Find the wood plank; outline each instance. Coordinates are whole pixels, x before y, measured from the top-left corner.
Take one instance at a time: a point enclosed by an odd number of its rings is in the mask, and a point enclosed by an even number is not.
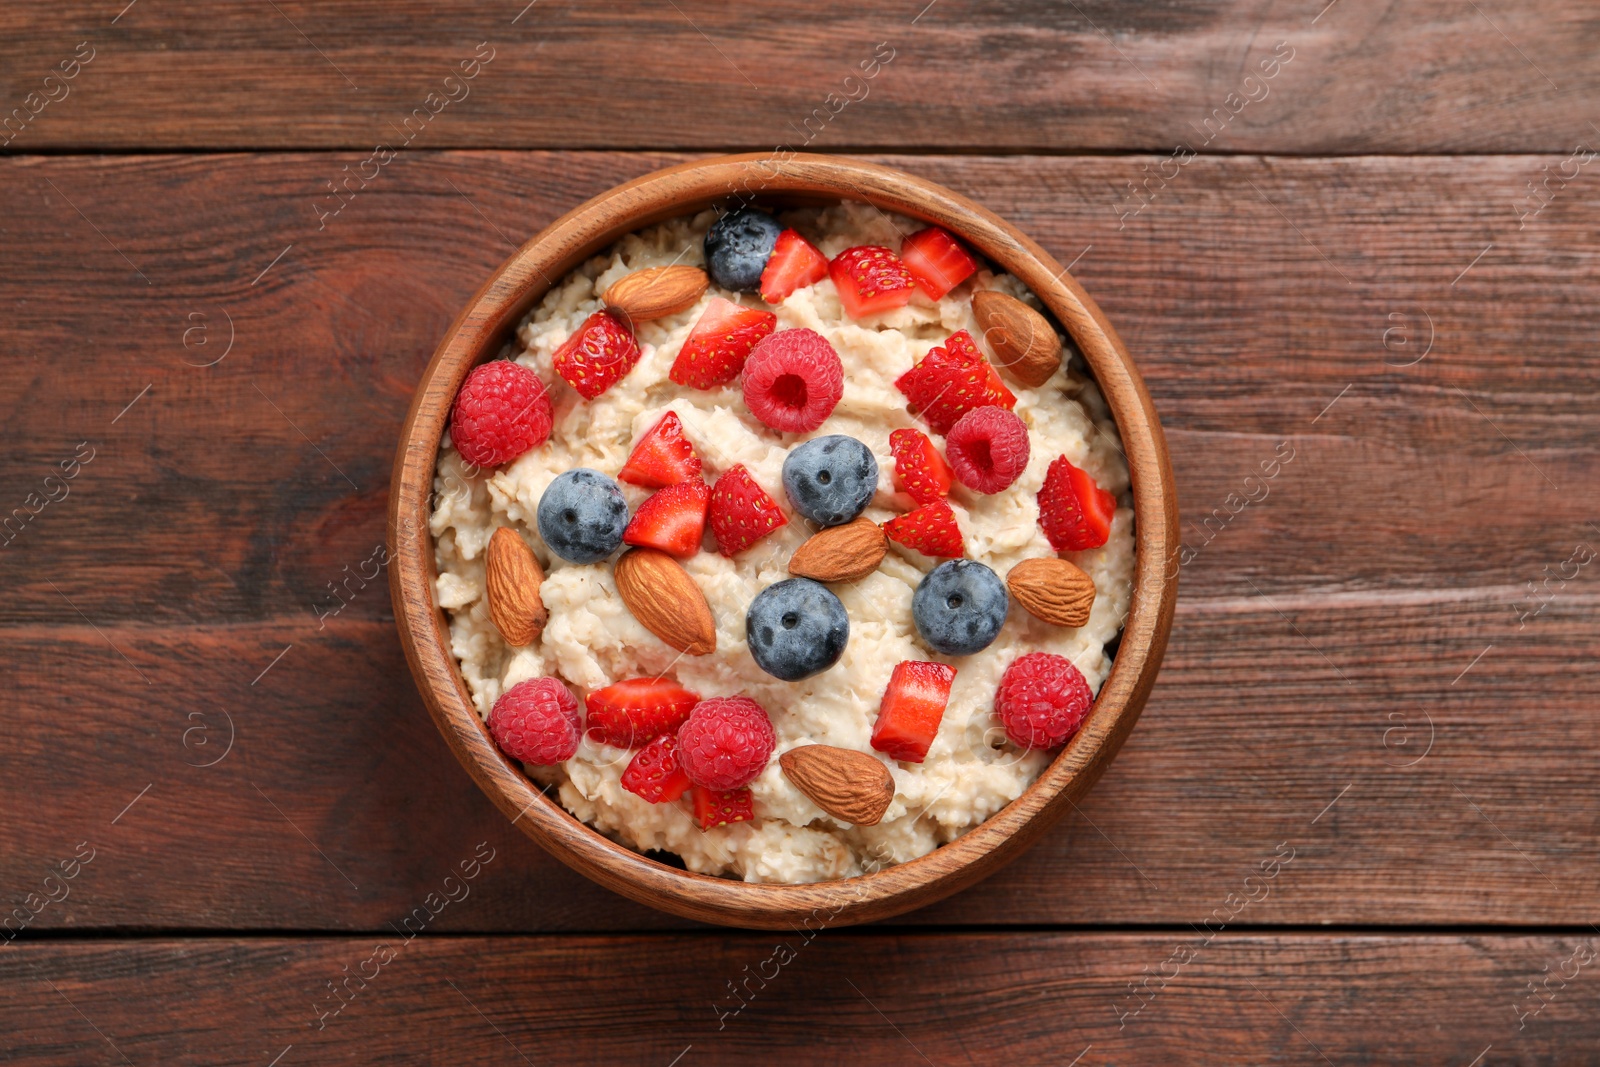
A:
[[[396,1063],[897,1064],[993,1063],[1048,1064],[1215,1062],[1468,1064],[1488,1053],[1487,1062],[1563,1062],[1600,1040],[1600,993],[1585,969],[1596,957],[1592,935],[1453,936],[1247,935],[1046,933],[855,935],[824,930],[811,935],[497,938],[168,940],[25,945],[0,954],[0,993],[11,1021],[0,1038],[7,1062],[32,1065],[108,1063],[239,1064],[330,1062]],[[1547,1000],[1526,990],[1550,974]]]
[[[1588,138],[1600,28],[1582,0],[1550,0],[1526,6],[1421,0],[1401,7],[1375,0],[1262,5],[1236,0],[1200,5],[953,0],[863,4],[782,2],[733,8],[698,0],[671,5],[437,2],[411,6],[402,19],[374,0],[231,6],[201,19],[163,4],[105,6],[70,0],[47,8],[9,5],[0,22],[0,99],[14,118],[4,151],[336,147],[365,155],[377,143],[446,147],[886,148],[1170,151],[1179,144],[1209,151],[1309,153],[1563,151]],[[493,57],[465,83],[444,80],[476,55]],[[81,69],[68,66],[75,54],[94,57]],[[44,82],[62,68],[74,78]]]

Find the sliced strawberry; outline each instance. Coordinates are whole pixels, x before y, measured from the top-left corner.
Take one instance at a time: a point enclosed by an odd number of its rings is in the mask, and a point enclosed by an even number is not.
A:
[[[743,464],[739,464],[725,471],[717,480],[712,490],[709,512],[709,521],[721,555],[732,557],[788,522],[773,499],[753,478]]]
[[[699,551],[705,530],[711,490],[703,480],[697,478],[658,490],[640,506],[625,529],[623,540],[630,545],[652,547],[681,558],[693,555]]]
[[[885,535],[891,540],[929,556],[955,558],[962,556],[964,549],[962,537],[951,506],[943,499],[916,508],[911,512],[886,521],[882,526]]]
[[[637,678],[618,682],[589,694],[586,700],[588,737],[603,743],[625,748],[639,747],[664,734],[675,734],[700,699],[699,695],[680,686],[673,681],[657,678]]]
[[[603,310],[591,314],[573,335],[556,350],[552,357],[555,371],[586,399],[593,399],[603,393],[628,373],[639,360],[641,352],[631,332],[618,318]]]
[[[723,385],[737,377],[752,347],[775,329],[777,320],[773,312],[745,306],[717,297],[712,299],[684,342],[668,375],[674,383],[692,388],[707,390]]]
[[[691,787],[689,779],[678,764],[676,737],[669,733],[658,736],[637,752],[621,775],[620,784],[629,791],[654,804],[676,800]]]
[[[646,488],[661,488],[698,477],[702,470],[701,460],[684,434],[681,421],[676,413],[669,411],[643,435],[635,445],[618,476],[620,481]]]
[[[914,288],[913,276],[892,250],[879,246],[857,246],[840,253],[829,263],[829,272],[834,282],[844,309],[849,316],[857,319],[903,306],[908,303]]]
[[[946,434],[961,416],[978,407],[995,406],[1011,410],[1017,398],[1002,382],[996,370],[982,355],[970,334],[964,329],[949,337],[943,346],[935,346],[914,366],[899,377],[894,384],[907,396],[912,411],[927,421],[936,432]]]
[[[753,819],[753,796],[748,786],[726,791],[711,790],[694,784],[690,790],[695,816],[701,828],[705,830]]]
[[[900,252],[902,260],[914,279],[917,286],[933,299],[938,300],[974,273],[978,266],[977,261],[955,238],[942,228],[931,226],[904,239]]]
[[[1090,475],[1073,465],[1064,455],[1050,463],[1044,483],[1038,493],[1039,523],[1055,551],[1074,551],[1101,547],[1107,542],[1117,503],[1112,494],[1098,486]]]
[[[897,488],[911,496],[919,504],[928,504],[947,497],[952,484],[953,472],[932,441],[923,433],[914,429],[897,429],[890,434],[890,445],[895,463],[895,480]]]
[[[829,265],[826,257],[794,229],[786,229],[779,234],[761,277],[760,290],[762,298],[771,305],[779,303],[796,290],[812,285],[828,276]]]
[[[878,716],[870,741],[871,747],[897,760],[915,763],[922,763],[937,732],[947,705],[956,670],[946,664],[923,661],[905,661],[896,665],[882,699]]]

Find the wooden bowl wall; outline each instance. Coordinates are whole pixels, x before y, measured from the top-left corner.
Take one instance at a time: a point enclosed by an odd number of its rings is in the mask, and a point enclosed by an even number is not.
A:
[[[1112,327],[1078,284],[1042,249],[995,215],[947,189],[891,168],[826,156],[753,154],[706,159],[645,175],[591,200],[557,220],[518,250],[481,288],[452,326],[423,375],[406,420],[394,469],[389,521],[391,591],[402,642],[418,685],[441,732],[477,783],[515,824],[559,858],[601,884],[629,898],[684,917],[736,926],[769,929],[858,923],[893,916],[943,898],[990,874],[1035,841],[1092,785],[1119,749],[1148,697],[1165,647],[1176,601],[1178,534],[1176,499],[1164,438],[1143,382]],[[436,602],[434,545],[428,522],[435,465],[450,406],[468,370],[499,352],[518,322],[556,281],[623,235],[653,223],[739,198],[774,205],[854,200],[943,226],[1032,289],[1074,338],[1111,408],[1128,458],[1135,509],[1136,568],[1131,608],[1110,675],[1085,726],[1020,798],[955,841],[919,859],[852,879],[795,886],[759,885],[689,873],[644,857],[598,834],[545,795],[496,746],[475,709],[450,647],[447,618]]]

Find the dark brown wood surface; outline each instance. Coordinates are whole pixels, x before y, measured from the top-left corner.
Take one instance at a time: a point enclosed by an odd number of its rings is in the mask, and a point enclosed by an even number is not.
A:
[[[28,917],[0,954],[0,1059],[21,1063],[519,1062],[702,1062],[787,1056],[795,1062],[1347,1062],[1583,1062],[1600,1043],[1588,955],[1597,923],[1600,747],[1596,308],[1600,230],[1593,148],[1596,19],[1583,4],[981,4],[878,6],[579,5],[483,6],[267,3],[206,10],[143,1],[8,7],[0,17],[0,103],[13,109],[85,40],[96,57],[0,151],[0,428],[4,656],[0,658],[0,903]],[[695,152],[798,142],[791,131],[883,40],[896,57],[811,143],[901,166],[972,197],[1037,238],[1099,301],[1144,371],[1171,444],[1188,555],[1167,663],[1139,725],[1103,780],[1037,848],[984,884],[884,929],[825,935],[722,1032],[711,1004],[772,953],[772,939],[704,930],[610,895],[542,854],[481,797],[430,723],[403,664],[383,579],[333,600],[379,545],[398,427],[423,364],[461,304],[517,243],[586,197]],[[311,1008],[481,845],[496,857],[326,1032]],[[483,39],[497,49],[466,99],[448,106],[334,216],[330,191]],[[1296,56],[1209,144],[1195,129],[1282,39]],[[1136,981],[1182,970],[1119,1032]],[[1206,920],[1229,928],[1191,962],[1169,963]],[[1261,896],[1261,866],[1293,851]]]

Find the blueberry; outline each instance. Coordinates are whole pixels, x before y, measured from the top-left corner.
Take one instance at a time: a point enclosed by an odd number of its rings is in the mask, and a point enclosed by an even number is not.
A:
[[[710,227],[704,239],[704,251],[709,275],[716,285],[735,291],[754,292],[759,290],[761,276],[778,237],[783,228],[771,215],[750,207],[743,207],[725,214]]]
[[[828,435],[800,444],[787,455],[782,470],[783,485],[791,503],[804,517],[822,526],[840,525],[856,518],[870,502],[878,484],[878,464],[871,451],[860,441],[844,435]]]
[[[612,478],[589,468],[578,468],[559,475],[549,486],[540,499],[537,511],[537,524],[540,535],[552,552],[569,562],[587,564],[602,560],[620,545],[628,519],[628,508],[617,484]]]
[[[823,585],[810,579],[797,577],[778,582],[764,589],[751,603],[746,616],[747,640],[753,658],[764,671],[784,681],[796,681],[823,671],[834,665],[842,655],[849,636],[849,619],[840,599]]]
[[[915,592],[912,605],[914,622],[924,641],[936,651],[950,655],[968,655],[980,651],[993,641],[1003,626],[1008,611],[1008,596],[1004,583],[989,567],[975,561],[959,559],[942,563],[925,576]]]

